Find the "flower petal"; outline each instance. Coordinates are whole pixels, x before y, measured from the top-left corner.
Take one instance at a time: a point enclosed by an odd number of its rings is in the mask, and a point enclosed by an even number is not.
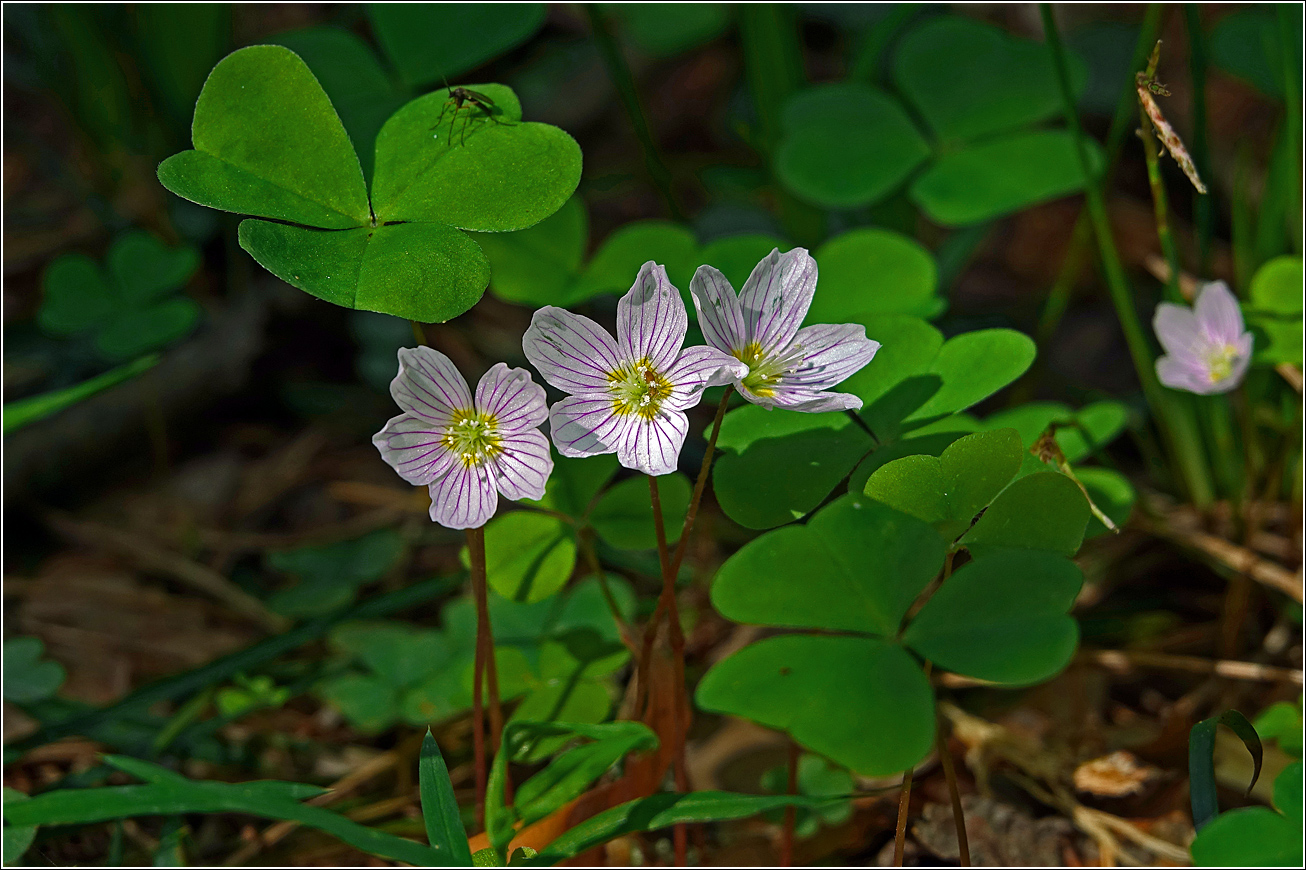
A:
[[[1194,308],[1196,320],[1208,338],[1215,344],[1235,344],[1244,332],[1244,322],[1238,301],[1225,282],[1213,282],[1203,285],[1197,297]]]
[[[1153,326],[1157,338],[1167,354],[1189,360],[1198,361],[1203,354],[1203,349],[1208,343],[1192,310],[1185,306],[1163,302],[1158,305],[1154,315]]]
[[[880,343],[866,338],[865,327],[859,324],[824,324],[805,327],[797,332],[786,354],[801,356],[794,369],[780,377],[779,385],[801,387],[816,391],[827,389],[845,380],[869,363],[880,347]]]
[[[712,347],[694,346],[684,350],[675,364],[664,376],[672,385],[671,395],[664,399],[662,407],[670,410],[683,411],[698,404],[706,387],[723,385],[738,381],[748,373],[748,365]]]
[[[585,457],[614,452],[617,435],[624,425],[626,418],[616,415],[611,397],[601,394],[590,394],[570,397],[553,404],[549,411],[552,439],[561,454],[568,457]]]
[[[431,497],[430,517],[435,522],[450,529],[463,529],[483,526],[496,513],[498,502],[498,492],[496,488],[493,471],[485,464],[466,466],[458,462],[452,471],[428,486]]]
[[[743,349],[748,342],[748,329],[738,297],[729,282],[721,272],[709,265],[701,265],[691,280],[690,290],[700,326],[706,339],[711,346],[727,353]]]
[[[609,385],[608,375],[621,367],[619,349],[611,335],[590,319],[554,306],[547,306],[536,311],[523,338],[523,349],[526,357],[548,383],[568,393],[581,393],[605,390]]]
[[[1202,395],[1210,395],[1236,386],[1236,381],[1230,378],[1223,383],[1228,386],[1212,383],[1209,370],[1206,366],[1197,360],[1175,355],[1165,355],[1156,360],[1156,372],[1159,380],[1164,386],[1174,389],[1186,391]]]
[[[390,387],[390,393],[401,409],[443,424],[447,423],[453,411],[472,409],[472,397],[465,380],[447,356],[429,347],[420,346],[415,348],[400,348],[398,352],[399,370]]]
[[[554,465],[547,437],[537,429],[529,429],[504,438],[501,443],[502,451],[493,458],[497,486],[502,495],[511,500],[530,499],[537,500],[543,497],[546,484]]]
[[[440,440],[444,432],[443,424],[435,424],[429,419],[410,413],[404,413],[393,418],[371,439],[383,458],[405,480],[415,485],[426,485],[448,472],[455,462],[452,451]]]
[[[854,394],[823,391],[818,391],[805,387],[780,384],[773,391],[772,396],[760,397],[745,390],[740,391],[744,398],[753,403],[769,409],[780,408],[787,410],[814,413],[849,410],[860,410],[863,404],[862,399]]]
[[[477,413],[494,415],[496,428],[502,433],[514,433],[536,428],[547,418],[547,408],[544,388],[533,381],[529,372],[522,368],[509,368],[502,362],[494,365],[481,379],[478,385],[475,399]]]
[[[616,446],[617,459],[625,467],[656,476],[672,473],[676,470],[680,451],[688,431],[688,418],[683,412],[664,409],[650,419],[634,416],[630,417],[631,424],[621,433]]]
[[[626,361],[633,363],[648,357],[656,370],[664,372],[674,364],[684,341],[688,324],[687,311],[678,291],[669,281],[664,267],[648,260],[642,267],[630,291],[619,299],[616,324],[618,340]]]
[[[811,303],[817,281],[817,265],[805,248],[795,248],[782,255],[775,249],[755,267],[738,297],[748,326],[748,338],[767,352],[786,346],[798,331]]]

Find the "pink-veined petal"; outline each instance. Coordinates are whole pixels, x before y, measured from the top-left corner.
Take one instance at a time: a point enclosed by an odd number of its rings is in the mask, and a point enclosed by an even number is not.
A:
[[[405,480],[415,485],[426,485],[448,472],[456,462],[451,450],[440,440],[444,432],[443,426],[411,413],[404,413],[393,418],[371,439],[384,460]]]
[[[459,461],[451,471],[428,486],[431,497],[430,517],[435,522],[450,529],[465,529],[483,526],[497,511],[498,495],[493,472],[487,464],[465,466]]]
[[[1185,306],[1163,302],[1158,305],[1153,318],[1153,328],[1158,340],[1167,354],[1187,360],[1200,358],[1208,342],[1192,310]]]
[[[633,363],[646,357],[658,371],[665,371],[673,365],[684,342],[688,324],[687,311],[678,291],[669,281],[664,267],[650,260],[643,265],[630,291],[619,299],[617,313],[617,333],[618,341],[626,360]]]
[[[532,499],[537,500],[543,497],[546,484],[554,465],[547,437],[537,429],[530,429],[503,438],[500,444],[502,450],[494,456],[492,462],[499,491],[510,500]]]
[[[664,409],[650,419],[645,419],[635,414],[626,419],[631,423],[620,434],[616,447],[617,459],[625,467],[656,476],[672,473],[677,469],[678,458],[688,430],[688,418],[683,412]]]
[[[745,394],[745,398],[765,407],[812,413],[851,410],[860,410],[863,405],[862,399],[854,394],[824,391],[816,391],[809,388],[788,386],[781,384],[774,391],[773,395],[762,401],[749,394]]]
[[[713,347],[726,353],[743,349],[748,342],[748,329],[738,297],[729,282],[721,272],[709,265],[701,265],[691,280],[690,290],[697,314],[699,324],[708,343]]]
[[[547,382],[567,393],[582,393],[606,390],[609,384],[608,375],[622,366],[617,345],[611,335],[590,319],[554,306],[547,306],[536,311],[523,338],[523,352]]]
[[[831,388],[854,374],[870,362],[880,347],[879,342],[866,338],[865,327],[859,324],[824,324],[806,327],[798,331],[786,352],[786,356],[799,357],[795,368],[780,377],[779,384],[819,391]]]
[[[755,267],[739,296],[739,301],[747,323],[749,340],[758,343],[766,353],[787,346],[798,331],[811,303],[817,281],[817,264],[804,248],[795,248],[781,255],[776,248]]]
[[[748,374],[748,365],[712,347],[694,346],[684,350],[672,368],[663,374],[672,385],[672,392],[663,402],[662,407],[671,410],[682,411],[697,405],[705,388],[733,383]]]
[[[561,454],[568,457],[587,457],[615,451],[616,436],[626,420],[615,413],[612,399],[604,393],[567,397],[551,406],[549,415],[552,439]]]
[[[1224,282],[1213,282],[1203,285],[1197,297],[1194,308],[1196,320],[1208,338],[1215,344],[1235,344],[1244,332],[1244,322],[1237,299]]]
[[[475,399],[477,413],[493,415],[498,430],[503,433],[514,433],[536,428],[547,418],[547,408],[544,388],[533,381],[529,372],[522,368],[509,368],[502,362],[494,365],[481,379],[477,387]]]
[[[454,411],[472,409],[472,397],[465,380],[447,356],[429,347],[420,346],[415,348],[400,348],[398,352],[399,370],[390,387],[390,393],[400,408],[441,424],[446,424]]]

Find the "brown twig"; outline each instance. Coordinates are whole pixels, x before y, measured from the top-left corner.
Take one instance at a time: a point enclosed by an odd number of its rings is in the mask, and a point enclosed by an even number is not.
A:
[[[790,867],[793,863],[793,857],[796,819],[796,808],[795,804],[789,804],[784,811],[780,857],[780,867]],[[787,764],[787,778],[786,795],[798,795],[798,767],[800,750],[796,742],[791,737],[788,741]]]
[[[954,820],[958,842],[960,866],[967,867],[971,866],[968,838],[962,804],[953,760],[947,746],[947,741],[944,731],[944,719],[939,715],[936,724],[936,749],[943,769],[951,800]]]
[[[1257,582],[1290,596],[1300,604],[1303,600],[1302,574],[1300,568],[1295,574],[1279,565],[1262,558],[1253,551],[1235,544],[1222,537],[1198,530],[1180,528],[1170,524],[1140,518],[1139,522],[1150,532],[1201,552],[1233,571],[1244,574]]]

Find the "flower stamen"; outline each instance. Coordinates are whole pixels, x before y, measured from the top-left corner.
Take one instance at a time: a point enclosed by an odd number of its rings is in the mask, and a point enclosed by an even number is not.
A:
[[[455,454],[465,467],[480,466],[502,451],[502,439],[499,435],[496,418],[489,414],[480,414],[471,409],[459,409],[454,412],[451,422],[439,441]]]
[[[672,393],[672,385],[656,368],[648,358],[643,357],[632,365],[624,365],[614,371],[607,373],[614,411],[621,416],[636,414],[649,421],[658,415],[662,402]]]

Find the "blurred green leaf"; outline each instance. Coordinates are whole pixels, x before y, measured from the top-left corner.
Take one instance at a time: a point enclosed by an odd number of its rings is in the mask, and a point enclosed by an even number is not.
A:
[[[1286,316],[1295,315],[1300,319],[1303,309],[1303,266],[1301,257],[1280,256],[1262,265],[1253,276],[1250,289],[1250,306],[1259,312]]]
[[[980,223],[1010,214],[1026,207],[1072,194],[1083,189],[1085,181],[1072,136],[1063,130],[1036,130],[990,139],[944,154],[912,182],[910,196],[932,221],[944,227],[961,227]],[[1103,161],[1101,148],[1090,138],[1086,142],[1095,173],[1099,171]]]
[[[341,711],[353,727],[364,733],[374,734],[386,730],[394,724],[400,713],[395,689],[385,680],[376,676],[357,674],[346,674],[318,683],[317,691],[326,701]]]
[[[1074,655],[1079,636],[1077,622],[1067,614],[1082,584],[1082,574],[1072,561],[1054,553],[1034,551],[1000,551],[968,563],[948,577],[913,619],[903,636],[903,643],[941,668],[977,678],[1012,685],[1026,685],[1044,681],[1062,670]]]
[[[201,264],[198,252],[189,246],[168,247],[150,232],[132,230],[118,237],[110,247],[106,255],[106,268],[123,301],[130,305],[137,305],[158,300],[162,296],[185,285]]]
[[[1250,722],[1238,710],[1226,710],[1220,714],[1201,721],[1191,727],[1189,741],[1189,792],[1194,827],[1200,832],[1217,818],[1219,808],[1214,763],[1214,751],[1216,732],[1220,724],[1224,724],[1238,736],[1252,757],[1253,767],[1251,779],[1246,789],[1249,795],[1260,775],[1263,758],[1263,749],[1259,736]]]
[[[1287,702],[1276,702],[1261,712],[1254,721],[1255,730],[1265,740],[1277,740],[1284,752],[1299,759],[1302,755],[1302,716],[1300,698],[1296,704]]]
[[[1043,44],[1011,36],[996,26],[970,18],[950,15],[928,19],[899,42],[893,65],[894,79],[902,93],[914,104],[941,142],[951,144],[972,141],[1058,116],[1062,107],[1051,56]],[[1070,57],[1074,91],[1081,91],[1087,74],[1081,59]]]
[[[3,644],[3,696],[5,700],[21,704],[41,701],[53,696],[66,679],[66,673],[62,665],[50,660],[43,660],[45,649],[40,637],[8,637]]]
[[[715,239],[702,247],[697,258],[703,264],[711,265],[722,272],[736,290],[741,290],[755,267],[775,248],[785,253],[793,246],[777,236],[761,233],[744,233]],[[694,314],[692,302],[689,306],[692,318]]]
[[[1135,489],[1128,479],[1114,470],[1097,467],[1076,469],[1076,475],[1087,491],[1094,504],[1113,521],[1118,528],[1123,527],[1131,515],[1137,496]],[[1095,516],[1089,520],[1085,533],[1085,539],[1107,533],[1109,529]]]
[[[803,200],[822,207],[846,209],[874,204],[889,194],[930,155],[930,149],[899,104],[879,90],[858,82],[820,84],[791,96],[785,105],[783,115],[784,135],[774,155],[773,164],[777,177],[786,188]]]
[[[852,815],[852,800],[845,797],[853,792],[855,787],[853,778],[847,770],[831,765],[825,758],[805,752],[799,758],[797,768],[798,794],[813,797],[843,798],[817,808],[798,807],[795,814],[795,833],[800,839],[814,836],[822,824],[833,826],[846,822]],[[768,792],[784,794],[787,789],[787,770],[781,767],[769,770],[762,776],[762,785]],[[766,812],[768,820],[778,824],[783,822],[784,813],[780,809]]]
[[[403,538],[394,529],[381,529],[359,538],[333,544],[270,553],[266,559],[271,568],[297,576],[299,583],[275,593],[268,601],[274,610],[289,616],[306,616],[317,615],[353,601],[360,587],[379,579],[387,573],[403,552]]]
[[[615,231],[607,238],[588,264],[570,301],[575,304],[598,295],[609,294],[623,294],[628,291],[642,264],[652,259],[665,267],[670,280],[681,292],[683,298],[689,299],[689,282],[699,263],[697,241],[689,230],[674,222],[658,220],[645,220],[626,224]],[[693,302],[686,302],[691,311]]]
[[[1274,13],[1265,11],[1267,7],[1255,7],[1231,12],[1223,16],[1212,30],[1210,41],[1212,59],[1216,65],[1235,77],[1247,82],[1264,94],[1277,99],[1283,99],[1284,88],[1282,50],[1278,25]]]
[[[603,454],[595,457],[578,458],[555,456],[554,471],[546,485],[546,495],[540,503],[577,519],[583,517],[596,496],[618,470],[619,464],[615,454]]]
[[[1217,817],[1199,831],[1190,846],[1194,864],[1203,867],[1298,867],[1302,865],[1301,821],[1294,821],[1265,807],[1248,807],[1233,810]]]
[[[16,789],[6,786],[3,790],[4,814],[3,841],[3,863],[7,866],[18,866],[22,856],[32,844],[38,831],[38,825],[16,825],[10,823],[8,810],[13,805],[29,799],[28,795]]]
[[[519,3],[503,5],[454,3],[426,4],[368,4],[368,13],[378,40],[403,81],[410,87],[429,85],[461,75],[529,40],[544,24],[547,9],[543,3]]]
[[[940,314],[945,304],[936,294],[938,287],[938,271],[930,252],[913,239],[891,231],[877,228],[859,228],[839,235],[823,244],[814,255],[819,268],[819,283],[806,319],[810,323],[840,323],[866,315],[909,314],[925,318]]]
[[[621,24],[622,30],[637,47],[657,57],[667,57],[687,51],[711,41],[723,33],[730,24],[731,12],[729,4],[720,3],[616,3],[603,5]]]
[[[573,284],[580,274],[588,239],[588,217],[583,200],[574,194],[557,212],[532,227],[509,233],[478,233],[472,236],[485,253],[491,268],[491,292],[505,301],[536,306],[567,304]]]
[[[595,505],[589,519],[595,531],[607,544],[620,549],[651,549],[657,546],[648,481],[641,476],[623,481],[609,488]],[[690,484],[682,474],[671,474],[656,478],[660,499],[666,542],[672,544],[679,540],[684,518],[690,501]]]

